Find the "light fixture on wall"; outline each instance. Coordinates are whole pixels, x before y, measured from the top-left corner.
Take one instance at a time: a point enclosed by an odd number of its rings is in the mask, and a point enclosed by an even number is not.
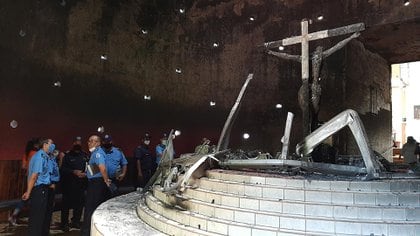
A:
[[[249,18],[250,21],[255,21],[256,18],[252,16],[250,17]]]
[[[182,72],[183,71],[179,68],[176,68],[175,71],[177,74],[181,74]]]
[[[105,130],[104,126],[100,126],[97,128],[97,132],[102,133],[106,132],[105,131]]]
[[[214,101],[210,101],[210,106],[212,107],[216,105],[216,102]]]
[[[18,127],[18,122],[16,120],[12,120],[10,123],[10,127],[14,129]]]
[[[324,19],[323,15],[318,15],[317,18],[318,21],[320,21]]]
[[[175,130],[174,135],[177,136],[181,135],[181,131],[179,130]]]
[[[26,36],[26,33],[22,28],[19,32],[19,36],[24,37]]]
[[[141,29],[141,33],[145,35],[149,33],[148,32],[146,29]]]
[[[284,46],[280,46],[278,47],[279,51],[283,51],[285,49]]]
[[[61,82],[59,81],[55,81],[57,82],[54,82],[53,86],[54,84],[54,87],[61,87]]]
[[[243,137],[243,139],[247,140],[248,138],[249,140],[250,136],[248,133],[244,133],[242,137]]]
[[[151,99],[151,95],[144,95],[144,100],[146,100],[150,101]]]
[[[276,104],[275,108],[277,109],[281,109],[282,108],[282,104]]]
[[[218,42],[214,42],[213,45],[214,48],[216,48],[220,45],[219,44]]]
[[[406,6],[410,5],[410,1],[408,0],[404,0],[403,2],[404,6]]]
[[[180,8],[179,11],[179,13],[183,14],[184,12],[185,14],[185,9],[184,8]]]
[[[102,54],[100,57],[101,60],[107,60],[108,58],[106,54]]]

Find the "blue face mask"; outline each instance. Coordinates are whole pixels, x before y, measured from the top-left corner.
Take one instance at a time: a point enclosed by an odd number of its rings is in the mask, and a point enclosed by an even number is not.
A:
[[[50,144],[48,151],[48,153],[53,153],[53,152],[55,149],[55,144]]]

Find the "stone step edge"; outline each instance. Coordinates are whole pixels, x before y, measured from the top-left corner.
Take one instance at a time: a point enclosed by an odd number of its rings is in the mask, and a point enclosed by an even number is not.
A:
[[[280,185],[276,184],[264,183],[244,182],[246,181],[241,182],[233,180],[215,178],[208,175],[206,171],[206,176],[199,179],[204,179],[210,181],[222,183],[235,184],[241,185],[258,187],[277,188],[287,189],[294,190],[320,190],[334,192],[342,192],[346,193],[350,192],[357,193],[397,193],[395,194],[406,193],[419,194],[419,190],[400,191],[394,190],[378,190],[356,189],[352,189],[348,188],[344,189],[331,189],[331,185],[329,188],[325,188],[309,186],[306,189],[304,185],[300,186],[292,185],[288,186]],[[239,174],[217,173],[218,174],[242,176]],[[305,183],[311,181],[305,180],[297,180]],[[255,176],[255,178],[265,178],[263,177]],[[420,187],[420,180],[417,181]],[[334,182],[332,181],[321,181],[324,182]],[[370,183],[368,182],[357,182],[360,183]],[[273,179],[276,177],[268,177]],[[317,179],[313,181],[318,181]],[[352,181],[347,181],[350,183]],[[280,179],[282,178],[277,178]]]
[[[237,210],[246,212],[262,214],[266,215],[283,217],[286,216],[293,216],[293,218],[318,219],[318,217],[329,220],[334,221],[346,222],[351,223],[361,223],[359,222],[376,224],[378,223],[383,224],[405,224],[403,225],[410,224],[420,224],[420,221],[412,220],[399,220],[401,221],[391,220],[370,219],[368,218],[355,218],[335,217],[319,216],[303,215],[287,213],[270,212],[268,211],[249,209],[251,208],[237,208],[230,206],[225,205],[213,204],[199,200],[199,199],[192,198],[188,201],[203,205],[216,207],[224,209],[233,210]],[[405,210],[404,208],[400,210]],[[329,204],[324,204],[327,205]]]
[[[291,218],[305,219],[316,220],[321,220],[338,222],[353,223],[380,224],[396,224],[409,225],[413,224],[415,225],[420,224],[420,221],[411,221],[403,220],[399,221],[391,220],[377,220],[362,218],[338,218],[322,216],[308,216],[296,214],[272,212],[242,208],[238,208],[230,206],[214,204],[208,203],[198,199],[191,198],[186,202],[195,202],[196,204],[209,206],[210,207],[215,207],[228,210],[245,212],[248,213],[255,213],[267,215],[271,216],[286,217],[291,216]],[[160,201],[166,204],[170,204],[165,200],[160,198],[154,194],[154,197]],[[158,189],[154,189],[154,191],[159,191],[163,195],[167,195],[164,193]],[[200,214],[199,212],[195,212],[193,213]],[[221,219],[217,218],[214,216],[215,219]],[[213,217],[212,215],[207,217]]]
[[[174,208],[166,208],[166,209],[179,212],[183,214],[198,218],[202,220],[214,222],[227,225],[227,227],[231,226],[242,227],[259,230],[264,230],[279,233],[284,233],[300,235],[310,235],[317,236],[321,236],[336,235],[331,233],[321,232],[312,232],[296,230],[280,229],[282,228],[275,227],[256,225],[249,226],[249,224],[217,218],[199,214],[188,210],[183,211],[177,210]],[[156,204],[162,207],[165,207],[165,204],[157,198],[151,194],[145,196]],[[150,210],[157,214],[159,214],[152,209],[148,206]],[[348,234],[349,236],[353,236],[355,234]],[[182,224],[182,222],[176,221],[177,223]],[[189,227],[196,228],[190,225]],[[169,219],[166,215],[165,218]]]
[[[150,226],[159,231],[169,235],[174,235],[173,232],[169,232],[168,225],[171,227],[175,227],[185,232],[192,233],[197,235],[214,236],[219,236],[222,234],[213,233],[202,230],[192,227],[183,224],[177,221],[168,218],[154,211],[147,206],[145,199],[139,201],[137,208],[137,214],[139,218],[145,222]],[[160,227],[152,222],[154,220],[160,222],[164,227]],[[146,194],[145,197],[151,196],[151,194]]]
[[[91,229],[93,235],[106,235],[110,234],[115,235],[127,235],[127,231],[123,231],[127,229],[130,235],[142,235],[146,234],[152,236],[163,236],[164,234],[150,226],[137,216],[137,203],[141,196],[139,192],[132,192],[127,194],[113,198],[101,204],[94,212],[92,216]],[[124,230],[118,230],[122,227],[120,221],[113,220],[115,219],[125,220],[124,225]]]
[[[420,209],[420,204],[418,207],[407,205],[381,205],[359,204],[344,204],[323,202],[305,201],[287,199],[271,198],[267,198],[245,195],[241,195],[229,192],[223,192],[215,190],[211,190],[199,187],[197,188],[187,188],[185,196],[189,198],[196,199],[195,197],[188,194],[187,191],[198,191],[220,195],[224,196],[237,197],[242,199],[257,200],[261,200],[275,202],[279,202],[279,201],[287,203],[296,204],[318,205],[323,206],[332,206],[353,207],[367,208],[382,209]]]

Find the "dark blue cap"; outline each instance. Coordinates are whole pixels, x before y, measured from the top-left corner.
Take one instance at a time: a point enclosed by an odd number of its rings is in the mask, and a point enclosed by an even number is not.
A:
[[[103,141],[107,143],[112,142],[112,137],[108,134],[107,133],[104,137]]]
[[[147,132],[146,132],[143,137],[144,140],[150,140],[151,138],[150,134]]]

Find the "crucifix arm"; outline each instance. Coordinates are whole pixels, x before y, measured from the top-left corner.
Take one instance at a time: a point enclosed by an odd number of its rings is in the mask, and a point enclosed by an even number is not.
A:
[[[284,53],[275,52],[275,51],[268,50],[268,54],[276,56],[283,59],[292,60],[299,62],[301,62],[301,56],[297,55],[292,55]]]
[[[334,46],[327,50],[323,52],[322,56],[325,58],[329,56],[338,50],[342,48],[350,41],[354,38],[357,38],[360,34],[360,32],[356,32],[349,37],[341,41]]]

